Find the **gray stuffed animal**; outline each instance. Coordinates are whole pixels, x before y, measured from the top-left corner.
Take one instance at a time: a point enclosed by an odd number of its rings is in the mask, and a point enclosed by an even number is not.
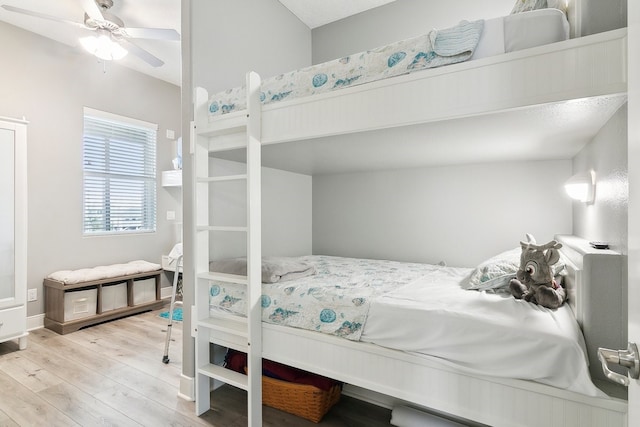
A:
[[[554,240],[544,245],[536,245],[535,241],[531,235],[527,235],[528,242],[520,242],[522,250],[519,269],[516,274],[516,278],[511,280],[509,285],[511,293],[516,299],[520,299],[553,309],[560,307],[566,299],[566,291],[554,278],[552,266],[558,262],[560,257],[558,250],[562,245]]]

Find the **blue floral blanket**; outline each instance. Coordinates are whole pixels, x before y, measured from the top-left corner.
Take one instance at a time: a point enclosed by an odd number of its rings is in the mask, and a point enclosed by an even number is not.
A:
[[[345,258],[326,256],[303,256],[294,259],[313,266],[316,270],[316,274],[295,280],[275,283],[263,283],[261,299],[263,322],[317,331],[354,340],[359,340],[369,312],[370,303],[374,298],[409,284],[426,275],[443,268],[435,265],[378,260]],[[213,281],[210,284],[210,309],[213,313],[220,311],[247,316],[247,286]]]
[[[262,81],[260,97],[263,104],[312,95],[331,91],[409,73],[420,70],[466,61],[472,56],[480,38],[484,25],[484,19],[472,22],[464,21],[453,27],[441,30],[433,30],[426,34],[374,49],[276,76]],[[211,96],[209,102],[209,116],[228,113],[246,108],[246,91],[244,87],[237,87]]]

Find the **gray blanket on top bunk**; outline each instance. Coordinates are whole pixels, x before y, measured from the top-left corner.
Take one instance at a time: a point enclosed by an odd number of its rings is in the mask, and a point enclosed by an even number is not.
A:
[[[433,30],[426,34],[367,51],[266,79],[262,82],[260,96],[263,104],[327,92],[350,86],[362,84],[424,69],[437,67],[465,61],[471,58],[478,43],[484,27],[484,19],[471,22],[463,21],[453,27],[441,30]],[[245,87],[238,87],[211,96],[209,102],[209,115],[217,115],[228,113],[246,108],[246,94]]]

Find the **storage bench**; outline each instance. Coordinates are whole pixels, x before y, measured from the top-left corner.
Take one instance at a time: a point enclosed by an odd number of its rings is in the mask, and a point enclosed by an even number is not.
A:
[[[160,265],[138,261],[134,263],[120,264],[73,271],[64,271],[53,273],[44,279],[45,313],[44,326],[62,335],[84,327],[133,314],[160,308],[164,305],[160,297],[160,279],[162,270]]]

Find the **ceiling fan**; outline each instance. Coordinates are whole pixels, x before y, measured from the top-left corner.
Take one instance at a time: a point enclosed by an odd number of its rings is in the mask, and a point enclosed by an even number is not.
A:
[[[129,52],[137,56],[153,67],[161,67],[165,62],[133,43],[130,39],[148,39],[174,41],[180,41],[180,35],[175,29],[151,28],[136,28],[126,27],[121,19],[110,13],[109,9],[113,6],[113,0],[81,0],[84,11],[84,22],[80,23],[33,11],[4,4],[3,8],[9,11],[59,22],[94,32],[92,36],[80,38],[80,41],[84,48],[101,59],[106,60],[120,59]]]

